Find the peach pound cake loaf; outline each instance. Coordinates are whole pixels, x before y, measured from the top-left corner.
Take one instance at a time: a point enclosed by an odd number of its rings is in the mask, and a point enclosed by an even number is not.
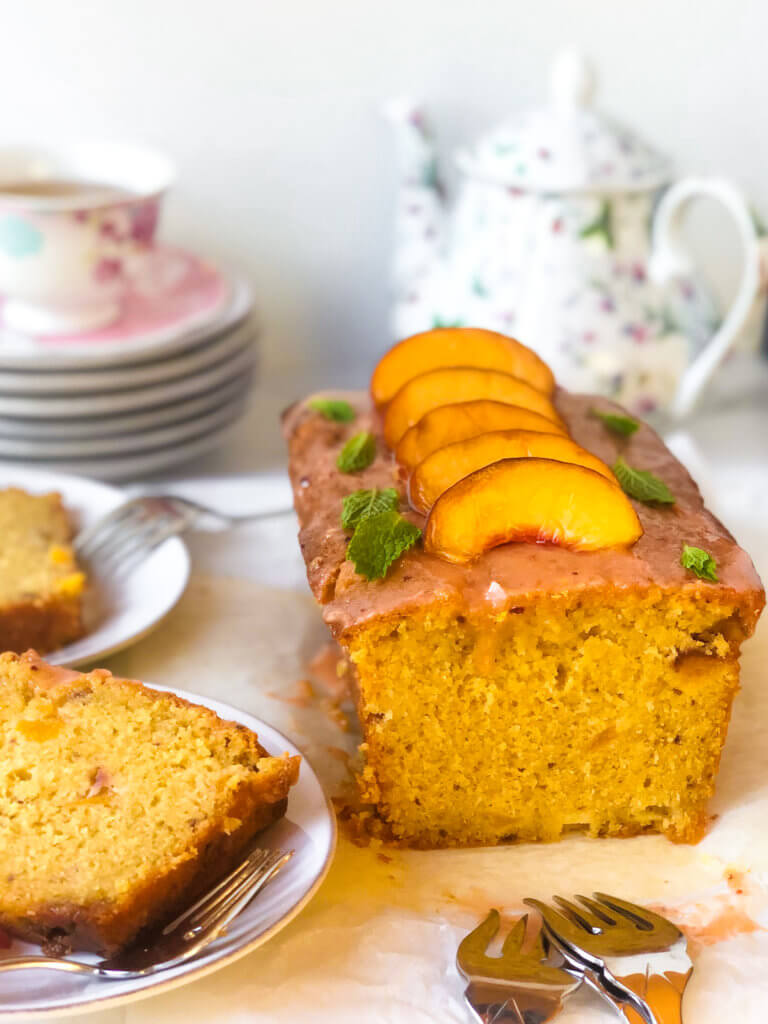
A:
[[[33,495],[16,488],[0,489],[0,650],[25,651],[29,646],[46,653],[79,639],[84,633],[81,604],[86,577],[76,563],[71,544],[72,528],[58,493]]]
[[[235,866],[253,837],[284,814],[289,790],[298,778],[298,757],[269,757],[254,733],[241,725],[220,720],[211,710],[99,670],[86,674],[49,667],[33,653],[0,655],[0,928],[57,952],[83,948],[109,955],[128,945],[142,928],[170,918]]]
[[[362,394],[318,395],[291,408],[283,419],[308,580],[330,628],[355,667],[359,716],[364,736],[362,795],[387,835],[414,846],[492,844],[507,840],[553,840],[575,830],[593,836],[625,836],[652,831],[686,842],[702,836],[739,676],[740,645],[753,631],[765,600],[749,557],[705,507],[694,481],[651,429],[605,399],[572,395],[555,387],[550,371],[533,352],[513,340],[489,331],[450,328],[418,334],[389,350],[373,373],[370,399]]]

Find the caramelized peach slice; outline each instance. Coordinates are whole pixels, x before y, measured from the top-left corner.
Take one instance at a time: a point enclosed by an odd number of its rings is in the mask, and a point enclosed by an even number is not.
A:
[[[448,367],[434,370],[418,375],[403,385],[388,405],[384,415],[384,439],[390,448],[394,448],[405,432],[431,410],[443,405],[480,399],[491,399],[521,406],[539,413],[555,424],[563,425],[550,399],[524,380],[500,371],[467,367]]]
[[[424,459],[438,449],[450,444],[482,434],[499,430],[518,429],[566,435],[566,429],[555,424],[540,414],[518,406],[497,401],[480,399],[473,401],[442,406],[428,413],[416,424],[407,431],[397,446],[395,453],[397,462],[407,472],[412,471]]]
[[[551,370],[533,351],[514,339],[486,329],[457,327],[453,328],[439,328],[414,335],[398,343],[385,354],[376,366],[371,379],[371,394],[375,405],[385,405],[407,381],[420,374],[440,367],[467,366],[499,370],[521,378],[549,396],[554,390],[555,382]]]
[[[581,551],[629,546],[639,539],[643,531],[633,506],[618,485],[591,469],[563,462],[538,458],[504,459],[477,470],[443,493],[432,507],[425,529],[425,549],[450,562],[465,563],[494,547],[511,542],[548,542]]]
[[[508,430],[487,433],[451,444],[432,453],[417,466],[409,480],[409,499],[413,508],[427,515],[440,495],[464,477],[483,467],[504,459],[534,457],[554,460],[582,466],[591,469],[615,483],[615,478],[607,465],[570,439],[557,434],[520,430]]]

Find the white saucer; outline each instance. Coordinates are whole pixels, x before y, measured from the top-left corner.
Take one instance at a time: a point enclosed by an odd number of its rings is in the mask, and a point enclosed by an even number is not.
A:
[[[202,415],[230,401],[252,384],[252,376],[242,375],[205,393],[137,412],[108,417],[56,419],[32,419],[0,417],[0,438],[5,440],[18,438],[24,440],[59,440],[75,438],[91,439],[96,432],[103,437],[132,434],[185,421],[194,416]]]
[[[176,354],[170,353],[154,361],[135,364],[127,363],[96,370],[58,370],[47,372],[24,370],[0,370],[0,394],[33,396],[38,395],[69,396],[144,387],[201,372],[236,353],[248,341],[253,340],[255,332],[253,325],[246,321],[233,329],[218,334]]]
[[[165,426],[130,434],[103,436],[97,426],[93,427],[90,436],[79,438],[0,438],[0,459],[46,460],[77,459],[127,455],[149,452],[186,441],[231,423],[243,410],[251,384],[250,374],[236,380],[237,389],[227,403],[217,403],[205,412]]]
[[[186,547],[180,539],[174,537],[160,546],[148,559],[116,585],[108,583],[97,589],[90,599],[86,611],[87,636],[73,644],[45,656],[53,664],[70,666],[95,661],[128,646],[154,629],[175,605],[186,587],[190,569],[190,561]],[[0,487],[17,486],[32,493],[59,492],[77,530],[99,518],[127,499],[120,490],[91,480],[52,471],[0,464]]]
[[[179,464],[207,453],[220,445],[242,416],[247,406],[246,401],[231,406],[228,418],[217,428],[201,434],[197,433],[186,441],[165,446],[151,451],[91,458],[38,459],[33,462],[35,470],[73,474],[109,481],[127,481],[141,478]],[[30,459],[16,460],[4,458],[0,462],[0,479],[17,467],[31,465]]]
[[[173,402],[203,393],[253,370],[255,362],[255,349],[251,339],[243,341],[238,351],[214,365],[179,379],[141,387],[91,395],[37,396],[0,393],[0,416],[40,419],[94,417],[102,414],[109,419],[115,415]]]
[[[178,987],[230,964],[265,943],[300,912],[320,886],[331,864],[336,842],[335,816],[317,778],[308,762],[302,758],[299,780],[290,793],[286,817],[260,835],[258,845],[272,849],[294,849],[294,856],[272,882],[231,923],[225,936],[215,942],[201,956],[178,967],[136,980],[106,982],[73,976],[40,971],[0,974],[0,1021],[11,1021],[23,1016],[54,1017],[110,1008]],[[161,689],[210,708],[224,719],[241,723],[254,731],[270,753],[300,753],[288,739],[267,724],[240,710],[185,691],[157,686]],[[40,952],[37,946],[15,942],[10,950],[2,950],[3,957]],[[98,958],[89,954],[79,954],[76,959],[94,963]]]
[[[252,308],[252,295],[250,287],[243,277],[219,270],[227,285],[221,301],[214,310],[182,327],[176,322],[138,336],[119,340],[99,341],[84,336],[82,341],[53,342],[24,337],[4,329],[0,330],[0,370],[28,370],[45,373],[63,370],[96,369],[106,366],[154,360],[161,356],[187,349],[211,336],[231,329],[248,316]]]

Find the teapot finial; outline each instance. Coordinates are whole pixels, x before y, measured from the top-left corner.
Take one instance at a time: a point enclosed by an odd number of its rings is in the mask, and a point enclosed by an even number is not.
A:
[[[582,107],[590,106],[594,97],[596,82],[593,68],[582,52],[576,49],[571,48],[560,51],[553,62],[550,77],[550,90],[552,103],[555,108],[566,112]]]

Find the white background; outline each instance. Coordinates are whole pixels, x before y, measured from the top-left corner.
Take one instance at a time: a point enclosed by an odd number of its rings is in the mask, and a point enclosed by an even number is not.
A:
[[[681,170],[725,174],[740,182],[764,214],[768,213],[768,4],[760,0],[281,0],[0,0],[0,142],[68,136],[141,139],[164,148],[177,160],[181,176],[168,207],[164,235],[244,267],[255,284],[264,322],[266,359],[275,368],[311,359],[331,384],[335,367],[368,358],[386,343],[387,281],[395,171],[392,147],[378,110],[382,98],[402,91],[425,99],[445,152],[519,107],[544,101],[548,59],[563,44],[576,44],[591,54],[600,70],[602,104],[674,155]],[[731,241],[714,220],[708,259],[724,292],[735,277]]]

